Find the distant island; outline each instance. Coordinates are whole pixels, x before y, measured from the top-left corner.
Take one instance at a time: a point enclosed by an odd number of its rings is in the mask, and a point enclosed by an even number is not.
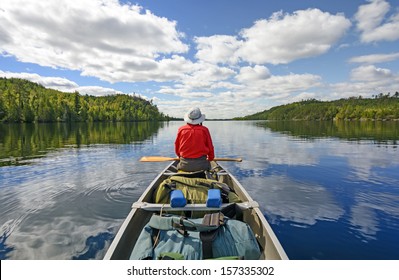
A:
[[[46,88],[41,85],[23,79],[11,78],[0,78],[0,122],[17,123],[46,122],[75,122],[98,121],[102,122],[121,121],[161,121],[170,120],[170,117],[160,112],[157,107],[152,102],[139,97],[125,94],[118,94],[98,97],[86,95],[82,95],[78,92],[68,93]]]
[[[399,120],[399,91],[392,95],[389,93],[385,94],[381,93],[370,98],[354,97],[332,101],[323,101],[311,99],[279,106],[273,107],[267,110],[243,117],[233,118],[236,120]]]

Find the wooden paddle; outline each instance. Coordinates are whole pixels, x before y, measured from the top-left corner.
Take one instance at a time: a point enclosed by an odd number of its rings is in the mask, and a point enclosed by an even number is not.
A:
[[[138,161],[143,162],[157,162],[170,161],[179,160],[179,158],[166,157],[160,156],[144,156]],[[214,161],[229,161],[242,162],[242,159],[240,158],[214,158]]]

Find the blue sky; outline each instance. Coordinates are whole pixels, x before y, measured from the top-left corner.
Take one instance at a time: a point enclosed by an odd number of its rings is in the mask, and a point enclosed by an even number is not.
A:
[[[360,95],[370,97],[375,94],[399,91],[399,4],[397,0],[353,0],[349,1],[311,0],[292,1],[234,0],[173,0],[149,1],[82,0],[78,1],[60,0],[2,0],[0,7],[0,76],[24,78],[42,84],[47,87],[69,92],[78,91],[82,94],[101,95],[124,93],[139,95],[154,102],[161,111],[171,116],[180,117],[191,107],[197,106],[210,118],[228,118],[247,115],[279,105],[311,98],[330,100]]]

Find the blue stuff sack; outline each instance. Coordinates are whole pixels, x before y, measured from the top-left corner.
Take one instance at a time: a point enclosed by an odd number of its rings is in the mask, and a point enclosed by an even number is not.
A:
[[[222,202],[221,193],[220,189],[209,189],[208,191],[208,195],[206,203],[207,208],[208,207],[213,207],[218,208],[221,206]]]
[[[175,208],[178,207],[183,207],[185,206],[187,202],[185,197],[184,196],[183,192],[180,190],[173,190],[170,195],[170,201],[171,207]]]

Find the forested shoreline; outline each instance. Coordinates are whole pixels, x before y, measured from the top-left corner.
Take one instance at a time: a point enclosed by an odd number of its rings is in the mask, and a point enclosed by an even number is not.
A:
[[[86,95],[82,95],[78,92],[70,93],[60,91],[46,88],[41,85],[26,80],[14,78],[0,78],[0,122],[16,123],[47,122],[84,122],[101,121],[105,122],[116,121],[160,121],[169,120],[169,117],[160,112],[157,107],[150,101],[145,100],[139,97],[125,94],[120,94],[98,97]]]
[[[137,96],[122,94],[96,97],[87,95],[82,95],[78,92],[70,93],[47,88],[41,85],[26,80],[14,78],[0,78],[0,122],[15,123],[50,122],[98,122],[135,121],[165,121],[173,119],[159,111],[156,105]],[[381,93],[370,98],[356,97],[331,101],[323,101],[311,99],[279,106],[244,117],[234,118],[236,120],[399,120],[399,91],[392,94],[385,94]]]
[[[332,101],[322,101],[314,99],[306,100],[289,104],[274,107],[270,109],[240,118],[234,118],[237,120],[399,120],[399,91],[392,95],[389,93],[385,94],[381,93],[370,98],[354,97]]]

